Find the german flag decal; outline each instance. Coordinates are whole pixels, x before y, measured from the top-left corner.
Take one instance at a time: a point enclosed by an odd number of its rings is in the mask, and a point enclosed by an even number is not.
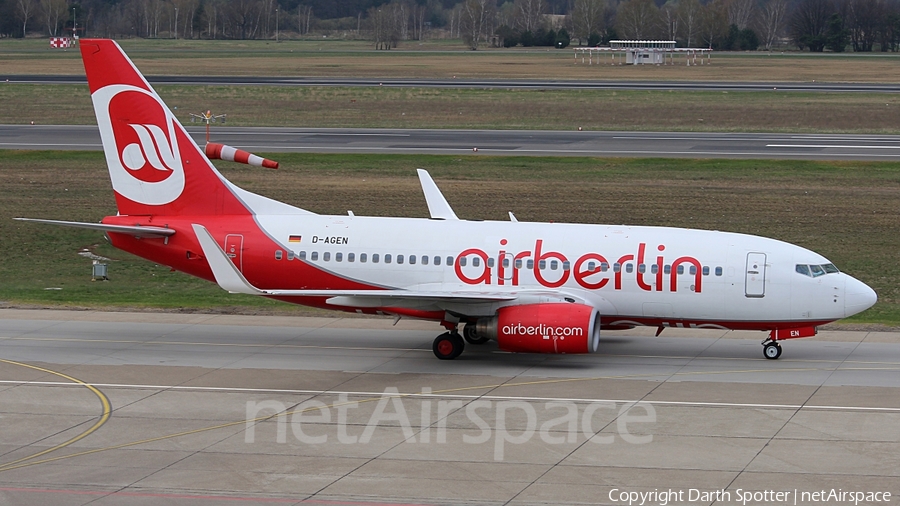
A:
[[[289,242],[292,243],[300,243],[302,238],[302,236],[298,235],[290,235],[289,238]]]

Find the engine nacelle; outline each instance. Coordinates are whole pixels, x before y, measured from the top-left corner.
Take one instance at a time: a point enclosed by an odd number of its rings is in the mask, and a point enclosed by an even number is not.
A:
[[[496,340],[502,350],[514,352],[547,353],[592,353],[598,351],[601,325],[599,312],[591,306],[574,303],[539,303],[502,307],[494,317],[479,319],[476,323],[477,336]]]

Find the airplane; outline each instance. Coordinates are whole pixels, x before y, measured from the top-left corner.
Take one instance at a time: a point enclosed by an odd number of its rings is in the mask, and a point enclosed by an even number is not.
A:
[[[773,360],[782,355],[781,340],[815,336],[818,326],[859,313],[874,305],[878,297],[868,285],[842,272],[823,256],[804,248],[774,239],[728,232],[660,227],[521,222],[510,212],[508,221],[473,221],[459,219],[427,171],[417,171],[430,214],[429,219],[317,214],[243,190],[223,177],[115,41],[104,39],[81,39],[80,46],[118,212],[96,224],[22,218],[18,219],[103,231],[113,246],[151,261],[218,284],[224,290],[341,311],[437,321],[446,330],[433,340],[435,357],[446,360],[458,358],[466,346],[495,340],[502,351],[569,354],[598,352],[601,332],[644,326],[657,327],[657,337],[666,327],[766,331],[764,357]]]

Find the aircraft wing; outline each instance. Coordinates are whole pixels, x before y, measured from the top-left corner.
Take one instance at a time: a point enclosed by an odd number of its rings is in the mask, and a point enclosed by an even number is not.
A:
[[[377,307],[395,305],[419,305],[423,303],[451,302],[456,303],[463,302],[476,303],[508,301],[517,299],[519,295],[515,293],[503,292],[448,292],[420,291],[396,289],[392,290],[294,290],[260,289],[251,285],[228,257],[204,226],[197,224],[192,225],[205,257],[212,270],[217,283],[222,288],[232,293],[274,296],[304,296],[315,297],[328,296],[328,304],[361,307]]]
[[[420,182],[430,214],[431,219],[454,220],[459,219],[427,171],[423,169],[417,169]]]

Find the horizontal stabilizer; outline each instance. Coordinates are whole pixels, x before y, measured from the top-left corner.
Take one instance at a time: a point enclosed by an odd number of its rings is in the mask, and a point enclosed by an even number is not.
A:
[[[174,229],[150,226],[133,226],[115,225],[99,223],[89,223],[40,219],[20,218],[14,218],[15,220],[29,222],[41,223],[54,225],[88,229],[106,232],[111,232],[127,234],[137,237],[156,238],[167,237],[177,233]]]

